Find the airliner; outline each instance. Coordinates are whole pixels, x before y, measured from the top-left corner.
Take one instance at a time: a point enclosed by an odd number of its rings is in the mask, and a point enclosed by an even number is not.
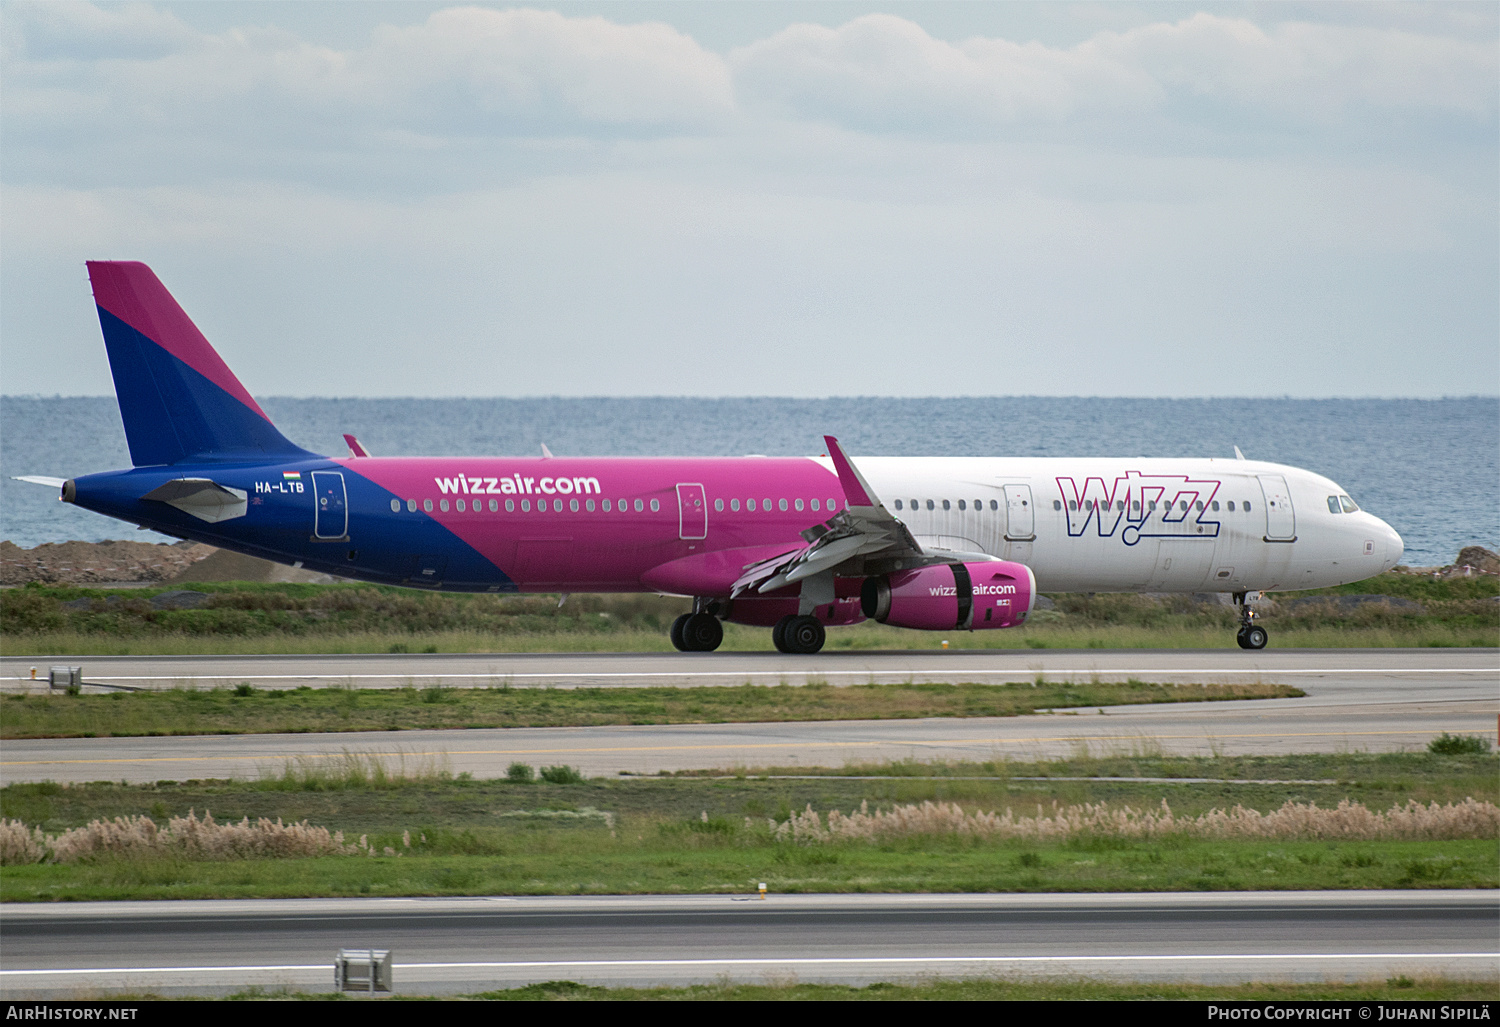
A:
[[[67,479],[30,475],[20,479],[59,488],[62,501],[169,535],[342,577],[422,589],[498,593],[650,592],[691,597],[693,610],[671,624],[671,641],[679,651],[712,651],[721,645],[724,621],[769,627],[777,650],[811,655],[823,647],[826,629],[867,621],[926,631],[998,630],[1026,623],[1040,592],[1228,592],[1239,609],[1238,645],[1256,651],[1268,643],[1252,607],[1260,592],[1333,586],[1368,578],[1397,564],[1403,541],[1387,523],[1360,509],[1340,485],[1308,470],[1243,458],[1170,459],[954,457],[850,457],[831,435],[818,457],[652,458],[552,456],[472,458],[379,457],[346,434],[349,456],[328,457],[302,449],[283,436],[154,274],[143,263],[104,261],[87,264],[133,467]]]

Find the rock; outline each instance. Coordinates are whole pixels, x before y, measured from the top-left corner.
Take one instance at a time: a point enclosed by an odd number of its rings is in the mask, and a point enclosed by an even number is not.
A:
[[[1056,606],[1055,602],[1050,598],[1044,595],[1038,595],[1034,598],[1034,610],[1054,610]]]
[[[195,609],[200,607],[209,600],[209,595],[203,592],[187,590],[173,590],[158,594],[150,600],[152,607],[159,610],[168,609]]]
[[[1477,571],[1493,574],[1500,574],[1500,555],[1488,549],[1477,545],[1465,547],[1461,550],[1455,563],[1455,568],[1470,567]]]
[[[102,584],[118,582],[151,582],[169,579],[215,551],[213,547],[196,543],[159,544],[118,540],[95,543],[82,542],[48,543],[25,550],[8,540],[0,543],[0,584],[16,585],[34,581],[56,584]]]

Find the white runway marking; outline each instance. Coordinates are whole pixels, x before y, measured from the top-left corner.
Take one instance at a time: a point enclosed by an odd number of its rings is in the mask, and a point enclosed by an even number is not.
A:
[[[1034,956],[906,956],[858,957],[765,957],[735,958],[440,962],[393,964],[397,970],[448,969],[562,969],[652,967],[658,968],[923,964],[946,965],[966,963],[1003,964],[1190,961],[1203,962],[1241,960],[1265,961],[1310,960],[1437,960],[1500,959],[1500,952],[1480,953],[1375,953],[1301,953],[1082,955]],[[0,977],[117,974],[245,972],[329,972],[333,964],[309,964],[305,965],[272,965],[98,968],[0,970]]]
[[[603,678],[615,679],[660,678],[786,678],[790,676],[841,677],[870,677],[881,674],[913,676],[920,675],[945,676],[974,675],[1030,678],[1039,674],[1058,675],[1203,675],[1208,676],[1370,674],[1500,675],[1500,667],[1488,668],[1341,668],[1243,669],[1178,668],[1174,669],[1136,668],[1117,669],[1101,668],[1049,668],[1044,671],[1025,669],[1006,670],[957,668],[951,671],[810,671],[563,672],[553,673],[513,673],[349,674],[329,674],[251,675],[258,681],[316,680],[339,681],[380,680],[404,680],[418,677],[451,680],[537,679],[543,680]],[[165,675],[91,675],[95,680],[120,682],[164,680]],[[247,675],[241,674],[191,675],[188,680],[242,680]],[[0,680],[27,681],[25,677],[17,676]]]

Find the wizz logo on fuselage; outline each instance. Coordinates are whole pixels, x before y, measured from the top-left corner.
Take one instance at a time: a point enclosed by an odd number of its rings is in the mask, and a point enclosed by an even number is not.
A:
[[[1142,538],[1163,537],[1186,538],[1214,538],[1219,534],[1220,522],[1210,518],[1213,500],[1222,483],[1216,480],[1192,479],[1185,475],[1145,475],[1135,471],[1128,471],[1109,485],[1100,477],[1086,477],[1081,492],[1072,477],[1056,477],[1062,496],[1069,537],[1083,536],[1092,524],[1099,537],[1119,537],[1125,545],[1134,545]]]

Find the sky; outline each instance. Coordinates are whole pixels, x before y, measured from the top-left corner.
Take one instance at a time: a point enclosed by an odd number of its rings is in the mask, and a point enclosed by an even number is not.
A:
[[[1489,3],[545,3],[528,6],[421,3],[32,3],[0,2],[0,394],[103,395],[113,392],[83,261],[123,258],[148,262],[253,394],[270,396],[945,395],[1428,397],[1500,393],[1500,5]]]

